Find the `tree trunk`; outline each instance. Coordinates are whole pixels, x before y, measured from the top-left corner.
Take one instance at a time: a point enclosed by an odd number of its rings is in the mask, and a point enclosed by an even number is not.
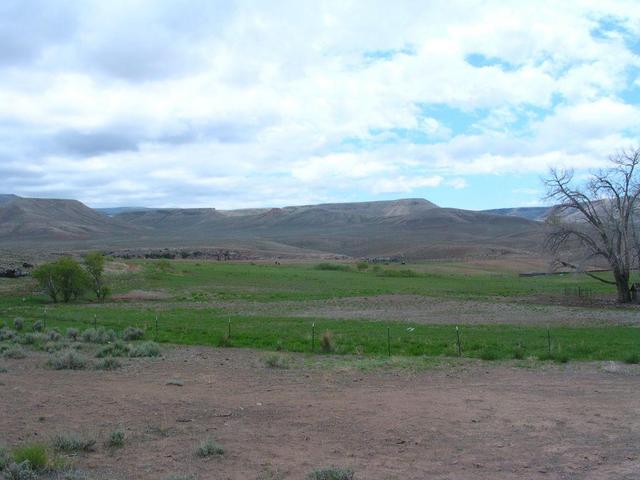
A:
[[[630,303],[632,299],[631,298],[631,294],[629,286],[629,273],[624,273],[614,270],[614,274],[616,285],[619,303]]]

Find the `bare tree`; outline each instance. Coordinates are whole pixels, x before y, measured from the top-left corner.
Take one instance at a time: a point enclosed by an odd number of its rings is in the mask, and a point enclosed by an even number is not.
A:
[[[581,185],[576,185],[573,171],[552,169],[548,178],[544,180],[547,190],[547,199],[558,204],[554,214],[548,222],[551,227],[547,237],[547,245],[558,257],[572,248],[581,251],[583,263],[599,259],[606,261],[613,273],[613,281],[589,273],[593,278],[616,286],[619,302],[631,302],[630,277],[632,268],[637,265],[640,251],[640,237],[636,232],[634,216],[637,212],[640,189],[638,166],[640,162],[640,147],[633,149],[623,150],[610,157],[611,167],[593,173],[588,181]],[[565,266],[577,269],[576,265],[566,260],[558,260]]]

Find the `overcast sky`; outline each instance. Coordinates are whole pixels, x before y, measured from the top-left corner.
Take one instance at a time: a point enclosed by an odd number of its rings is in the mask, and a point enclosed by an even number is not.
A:
[[[640,123],[640,2],[636,1],[396,1],[175,1],[1,0],[0,15],[0,192],[27,196],[77,198],[92,206],[211,206],[221,208],[288,205],[321,202],[423,197],[445,206],[474,209],[538,204],[543,194],[539,178],[551,165],[573,167],[583,172],[603,164],[610,152],[637,143]]]

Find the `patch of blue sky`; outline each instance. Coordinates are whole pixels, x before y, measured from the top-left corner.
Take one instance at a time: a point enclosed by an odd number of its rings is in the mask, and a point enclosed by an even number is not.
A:
[[[472,53],[465,57],[466,62],[474,67],[478,68],[489,67],[498,67],[505,71],[514,71],[519,67],[496,57],[488,57],[480,53]]]
[[[414,46],[406,46],[404,47],[395,49],[375,50],[367,51],[363,53],[363,57],[366,61],[370,62],[391,60],[398,55],[402,54],[407,55],[415,55],[416,52]]]
[[[621,37],[625,43],[626,47],[634,54],[640,54],[640,38],[626,27],[623,19],[612,16],[606,16],[597,19],[597,26],[591,30],[591,34],[594,38],[604,40],[609,40],[614,37]]]

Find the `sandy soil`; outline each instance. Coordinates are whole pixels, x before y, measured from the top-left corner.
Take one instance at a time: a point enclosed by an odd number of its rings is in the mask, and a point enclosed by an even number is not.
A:
[[[95,478],[124,479],[162,479],[173,473],[196,474],[201,479],[303,478],[312,469],[332,464],[355,469],[357,479],[637,479],[640,472],[640,369],[613,364],[576,364],[524,368],[509,364],[465,362],[424,371],[335,369],[319,364],[280,370],[263,367],[263,354],[246,350],[166,347],[165,359],[128,360],[124,369],[114,372],[44,370],[45,356],[34,354],[25,360],[2,360],[8,372],[0,375],[0,441],[12,445],[31,440],[47,440],[55,431],[86,430],[104,439],[118,424],[126,426],[127,440],[124,448],[111,452],[100,444],[96,452],[78,456],[75,460],[80,467],[90,470]],[[226,448],[225,456],[201,460],[193,454],[198,442],[211,434]],[[184,386],[166,384],[170,379],[178,379]],[[281,473],[281,477],[266,477],[268,471]]]

